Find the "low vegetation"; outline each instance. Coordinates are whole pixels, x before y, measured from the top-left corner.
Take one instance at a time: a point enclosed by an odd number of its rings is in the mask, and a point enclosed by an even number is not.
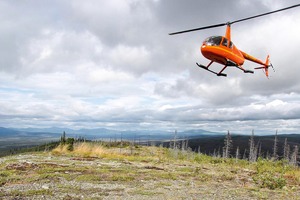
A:
[[[300,169],[283,160],[274,161],[258,158],[256,162],[232,158],[214,157],[182,149],[177,149],[149,146],[140,146],[127,142],[106,143],[102,142],[75,142],[66,140],[51,151],[22,154],[0,158],[0,199],[20,199],[24,198],[33,199],[107,199],[116,198],[145,199],[149,198],[166,199],[200,199],[297,199],[300,195]]]

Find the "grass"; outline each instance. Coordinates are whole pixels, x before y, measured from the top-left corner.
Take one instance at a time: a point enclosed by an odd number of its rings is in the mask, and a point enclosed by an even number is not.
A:
[[[261,159],[254,163],[250,163],[244,160],[228,159],[218,158],[192,152],[175,149],[152,147],[147,147],[140,148],[135,146],[134,149],[129,149],[129,145],[125,148],[110,148],[107,146],[102,146],[96,143],[80,143],[75,145],[73,151],[68,151],[66,146],[59,146],[52,151],[55,155],[64,155],[86,157],[93,157],[134,162],[150,163],[155,164],[172,164],[180,162],[183,166],[175,168],[176,173],[167,172],[167,173],[155,170],[142,177],[147,180],[151,177],[156,177],[159,179],[164,179],[175,180],[181,177],[193,175],[197,179],[203,181],[210,181],[214,179],[220,181],[231,181],[235,180],[237,175],[242,171],[239,169],[245,169],[251,172],[250,176],[252,181],[261,188],[276,189],[281,189],[288,184],[294,184],[296,185],[300,183],[299,173],[299,168],[292,167],[283,161],[273,161]],[[129,176],[126,174],[130,173],[125,170],[113,175],[109,176],[112,181],[132,181],[134,176]],[[196,168],[190,167],[190,165],[196,163],[203,166],[210,165],[209,168],[213,169],[215,165],[217,168],[222,170],[214,175],[207,173],[200,173],[201,168]]]
[[[167,191],[187,191],[178,195],[179,200],[187,192],[196,196],[200,194],[208,197],[216,195],[222,199],[232,195],[244,198],[264,199],[265,197],[286,198],[300,195],[300,168],[290,166],[283,161],[272,161],[261,159],[253,163],[243,160],[217,158],[188,151],[184,151],[158,147],[123,146],[119,147],[86,142],[74,144],[73,151],[68,150],[68,145],[59,145],[49,153],[45,152],[26,154],[26,159],[22,159],[17,156],[6,157],[0,161],[0,197],[37,198],[43,195],[53,195],[58,194],[71,195],[82,195],[88,199],[91,190],[98,199],[114,194],[116,198],[126,191],[130,196],[154,196],[166,198]],[[32,185],[33,183],[48,186],[45,188],[30,188],[24,191],[4,189],[9,186],[20,185]],[[93,186],[87,190],[86,186]],[[97,190],[103,184],[103,188]],[[110,187],[105,188],[107,183]],[[215,192],[220,190],[223,192]]]

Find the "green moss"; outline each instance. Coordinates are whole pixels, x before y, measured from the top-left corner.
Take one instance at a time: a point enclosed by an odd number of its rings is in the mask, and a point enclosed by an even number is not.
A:
[[[93,174],[87,174],[83,175],[80,175],[75,178],[76,181],[85,182],[96,182],[103,181],[103,178],[101,176]]]
[[[6,193],[5,196],[8,197],[19,197],[17,198],[24,197],[31,197],[41,195],[51,195],[53,194],[52,191],[44,189],[39,189],[41,190],[25,190],[27,191],[13,190],[11,191]]]
[[[114,174],[111,179],[113,181],[121,181],[125,182],[132,181],[135,179],[134,176],[135,175],[129,175],[131,174],[127,175],[121,174],[122,175]]]
[[[161,192],[157,192],[153,190],[149,190],[142,188],[138,188],[130,192],[131,194],[138,195],[148,196],[151,197],[157,195],[162,194]]]

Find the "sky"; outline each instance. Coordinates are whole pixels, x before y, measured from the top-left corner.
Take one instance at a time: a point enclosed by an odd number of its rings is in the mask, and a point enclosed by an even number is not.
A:
[[[213,35],[225,35],[225,26],[212,29],[171,36],[168,33],[236,20],[290,6],[300,2],[293,0],[288,1],[274,0],[230,0],[226,1],[206,0],[113,0],[105,1],[89,0],[85,1],[77,0],[24,0],[20,1],[0,0],[0,126],[19,128],[33,127],[40,128],[52,127],[81,128],[107,128],[121,130],[176,130],[201,129],[224,132],[228,130],[234,133],[250,134],[252,130],[258,133],[273,133],[277,130],[281,133],[300,133],[300,80],[299,76],[300,14],[300,7],[232,25],[231,39],[238,48],[262,60],[269,55],[276,72],[270,70],[269,80],[259,69],[253,74],[246,74],[235,68],[226,68],[227,77],[218,77],[196,66],[196,62],[206,65],[210,62],[201,55],[200,47],[204,39]],[[246,61],[243,68],[253,70],[257,64]],[[221,69],[222,65],[214,64],[210,67],[217,71]]]

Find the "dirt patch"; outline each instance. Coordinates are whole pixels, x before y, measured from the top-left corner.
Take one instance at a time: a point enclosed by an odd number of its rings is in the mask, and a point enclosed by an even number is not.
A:
[[[16,163],[8,164],[5,168],[8,170],[17,170],[22,171],[33,170],[38,168],[38,165],[34,163],[24,162],[20,163]]]
[[[93,161],[99,159],[98,157],[74,157],[76,158],[71,158],[71,160],[80,161]]]
[[[162,168],[154,166],[146,166],[143,168],[147,169],[160,170],[164,170],[164,168]]]

